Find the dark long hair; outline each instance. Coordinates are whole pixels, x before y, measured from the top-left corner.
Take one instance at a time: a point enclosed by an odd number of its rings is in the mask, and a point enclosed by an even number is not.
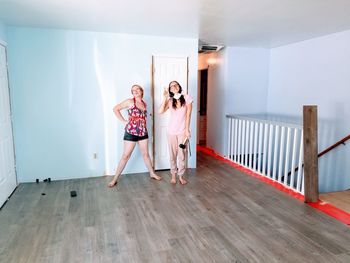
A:
[[[182,93],[182,88],[180,84],[176,81],[174,80],[169,83],[168,91],[169,91],[169,95],[172,99],[172,106],[175,110],[177,108],[176,105],[176,101],[178,100],[174,99],[174,95],[175,95],[174,93],[170,91],[171,90],[170,86],[172,83],[176,83],[179,87],[179,92],[181,95],[179,99],[179,100],[181,104],[181,108],[184,104],[185,105],[186,102],[184,96],[180,93]]]

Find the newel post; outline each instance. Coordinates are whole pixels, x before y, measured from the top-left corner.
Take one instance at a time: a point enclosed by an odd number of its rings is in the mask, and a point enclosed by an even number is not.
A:
[[[317,109],[317,105],[303,105],[303,131],[304,137],[303,141],[304,147],[304,202],[317,202],[319,197],[318,186],[318,146]]]

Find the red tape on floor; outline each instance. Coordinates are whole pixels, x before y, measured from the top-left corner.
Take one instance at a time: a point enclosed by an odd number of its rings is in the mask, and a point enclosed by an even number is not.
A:
[[[209,148],[202,146],[197,145],[197,151],[202,152],[215,158],[230,165],[236,169],[241,171],[260,180],[289,195],[301,201],[304,201],[304,196],[286,187],[281,184],[248,169],[231,161],[226,159],[218,154],[213,150]],[[318,202],[314,203],[306,203],[316,209],[330,216],[347,225],[350,225],[350,214],[328,203],[319,200]]]

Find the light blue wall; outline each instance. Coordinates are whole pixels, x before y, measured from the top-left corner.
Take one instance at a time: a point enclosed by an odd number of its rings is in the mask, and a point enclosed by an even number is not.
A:
[[[267,97],[268,85],[269,65],[270,53],[269,49],[255,48],[229,47],[228,50],[228,74],[227,78],[229,90],[228,96],[226,96],[227,112],[235,114],[248,114],[266,112],[267,108]]]
[[[273,113],[298,116],[302,116],[302,106],[308,104],[318,104],[319,128],[319,152],[337,141],[350,134],[350,31],[346,31],[277,48],[271,49],[270,82],[268,96],[268,112]],[[340,146],[324,157],[319,158],[319,172],[320,192],[350,189],[350,142],[345,146]]]
[[[64,179],[97,176],[112,172],[121,156],[123,144],[123,125],[119,123],[113,114],[112,109],[115,104],[131,96],[130,88],[133,83],[140,83],[145,89],[145,100],[150,103],[151,67],[152,55],[168,54],[189,56],[189,93],[194,95],[196,102],[197,86],[197,39],[186,39],[118,34],[23,28],[10,27],[8,31],[10,75],[13,108],[18,178],[20,182],[32,181],[38,178]],[[146,168],[137,148],[126,167],[125,173],[145,172]],[[197,154],[193,153],[189,160],[189,167],[195,167]],[[193,132],[193,146],[196,139],[195,117],[191,124]],[[197,106],[195,102],[193,111],[197,112]],[[93,153],[97,153],[97,159],[93,159]],[[152,124],[149,119],[149,131]]]
[[[220,127],[225,127],[225,114],[227,106],[225,102],[226,98],[228,86],[227,81],[227,51],[226,49],[215,55],[216,63],[209,65],[208,72],[208,80],[207,103],[207,134],[206,143],[208,147],[212,149],[221,154],[223,154],[224,150],[224,145],[225,139],[222,135],[226,132]]]
[[[0,41],[3,42],[7,42],[6,29],[6,28],[5,24],[0,21]]]
[[[217,62],[213,65],[209,65],[208,104],[208,112],[207,145],[222,155],[226,155],[227,149],[227,123],[226,114],[246,114],[266,112],[267,106],[267,101],[269,62],[269,58],[270,54],[268,49],[255,48],[227,47],[217,55]]]

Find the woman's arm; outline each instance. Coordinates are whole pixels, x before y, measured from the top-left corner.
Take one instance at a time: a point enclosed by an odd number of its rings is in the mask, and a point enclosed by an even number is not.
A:
[[[186,106],[187,109],[186,110],[186,115],[185,132],[185,136],[188,138],[192,137],[191,136],[190,127],[190,123],[192,108],[192,103],[188,104]]]
[[[168,91],[165,87],[163,94],[163,100],[159,108],[158,112],[161,114],[167,111],[169,107],[168,103],[169,99],[168,101],[169,96]]]
[[[132,102],[133,101],[129,99],[127,100],[126,100],[116,105],[113,109],[113,111],[117,118],[122,122],[126,124],[127,122],[128,124],[128,120],[126,120],[123,116],[120,111],[124,109],[129,108]]]

